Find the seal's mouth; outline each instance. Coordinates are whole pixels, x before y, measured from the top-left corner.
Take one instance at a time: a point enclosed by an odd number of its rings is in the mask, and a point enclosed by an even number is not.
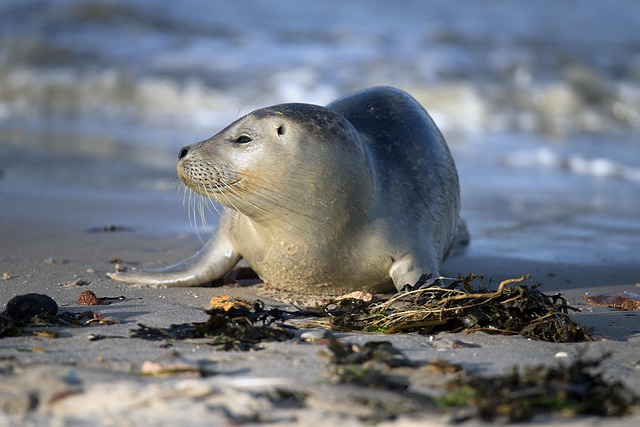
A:
[[[201,179],[194,179],[191,177],[186,177],[180,176],[180,178],[185,185],[192,190],[200,194],[208,197],[214,194],[220,194],[235,193],[237,188],[243,180],[241,179],[237,179],[230,181],[226,181],[222,182],[218,179],[203,180]]]
[[[237,179],[230,182],[228,182],[222,183],[218,182],[214,185],[208,184],[207,188],[213,192],[218,193],[223,193],[229,191],[235,187],[236,187],[244,180],[240,179]]]
[[[223,196],[225,199],[230,196],[239,196],[241,189],[240,184],[244,180],[240,179],[222,182],[218,181],[210,181],[206,183],[197,183],[194,185],[186,184],[193,190],[205,196],[220,200],[222,200],[217,195]]]
[[[244,180],[235,174],[217,164],[212,164],[208,162],[204,163],[187,158],[183,158],[178,161],[177,168],[177,173],[179,178],[187,187],[196,192],[205,196],[234,192],[234,190]]]

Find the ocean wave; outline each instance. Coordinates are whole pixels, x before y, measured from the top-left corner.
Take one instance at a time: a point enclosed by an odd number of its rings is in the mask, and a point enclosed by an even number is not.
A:
[[[198,78],[181,79],[161,76],[133,76],[124,71],[109,69],[92,72],[65,69],[45,70],[16,67],[12,69],[0,66],[0,120],[64,118],[80,120],[98,117],[110,122],[140,121],[152,125],[165,125],[206,127],[229,120],[260,106],[282,102],[306,102],[324,104],[354,88],[341,89],[340,85],[316,84],[316,73],[312,68],[279,71],[259,82],[238,82],[235,89],[223,89],[209,85]],[[516,130],[560,137],[575,133],[623,132],[640,127],[640,89],[623,83],[612,89],[599,103],[585,102],[578,90],[564,81],[515,89],[494,85],[477,85],[467,82],[445,82],[432,85],[407,84],[403,86],[424,105],[444,131],[493,132]],[[362,82],[362,87],[380,84],[380,81]]]
[[[513,2],[487,1],[479,13],[469,2],[409,2],[402,8],[384,1],[355,0],[348,4],[335,0],[304,8],[292,0],[232,2],[214,5],[205,1],[20,0],[0,4],[0,23],[5,31],[0,41],[0,120],[40,120],[57,119],[103,121],[111,125],[134,122],[157,126],[211,127],[225,122],[251,109],[280,102],[328,103],[335,97],[363,87],[383,84],[401,87],[416,96],[446,132],[524,131],[559,137],[582,133],[611,132],[633,132],[640,127],[640,61],[629,60],[635,56],[635,20],[625,10],[633,8],[634,2],[623,1],[614,9],[605,1],[592,1],[588,10],[568,1]]]
[[[511,153],[502,156],[502,163],[507,166],[516,168],[540,166],[582,175],[588,175],[596,177],[613,178],[636,182],[640,182],[640,167],[630,165],[611,159],[603,157],[589,157],[575,153],[564,154],[556,152],[546,146],[531,150],[524,150]]]

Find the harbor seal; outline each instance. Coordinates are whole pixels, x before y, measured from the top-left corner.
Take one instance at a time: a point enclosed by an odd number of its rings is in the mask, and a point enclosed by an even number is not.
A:
[[[439,275],[442,262],[451,251],[467,244],[469,237],[465,224],[459,218],[460,202],[458,174],[446,142],[429,115],[415,99],[401,90],[388,87],[374,87],[345,96],[325,106],[293,103],[258,109],[237,120],[211,138],[180,149],[177,165],[178,176],[188,188],[224,206],[217,232],[200,251],[188,259],[166,268],[110,273],[111,279],[149,285],[198,286],[222,277],[243,258],[265,283],[288,292],[310,295],[338,295],[354,291],[384,292],[416,284],[423,274]]]

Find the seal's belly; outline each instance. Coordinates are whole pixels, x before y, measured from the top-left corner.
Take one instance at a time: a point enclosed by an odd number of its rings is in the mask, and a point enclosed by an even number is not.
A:
[[[255,246],[245,254],[244,258],[264,282],[276,288],[309,294],[338,295],[354,291],[369,291],[373,292],[390,291],[394,289],[389,273],[390,260],[384,256],[365,256],[361,250],[352,252],[345,250],[345,245],[320,245],[316,247],[301,242],[279,241],[259,251]]]

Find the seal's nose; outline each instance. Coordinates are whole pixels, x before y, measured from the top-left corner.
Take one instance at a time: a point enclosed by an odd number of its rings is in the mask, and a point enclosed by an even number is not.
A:
[[[189,151],[189,147],[183,147],[179,152],[178,158],[180,159],[178,160],[185,158]]]

